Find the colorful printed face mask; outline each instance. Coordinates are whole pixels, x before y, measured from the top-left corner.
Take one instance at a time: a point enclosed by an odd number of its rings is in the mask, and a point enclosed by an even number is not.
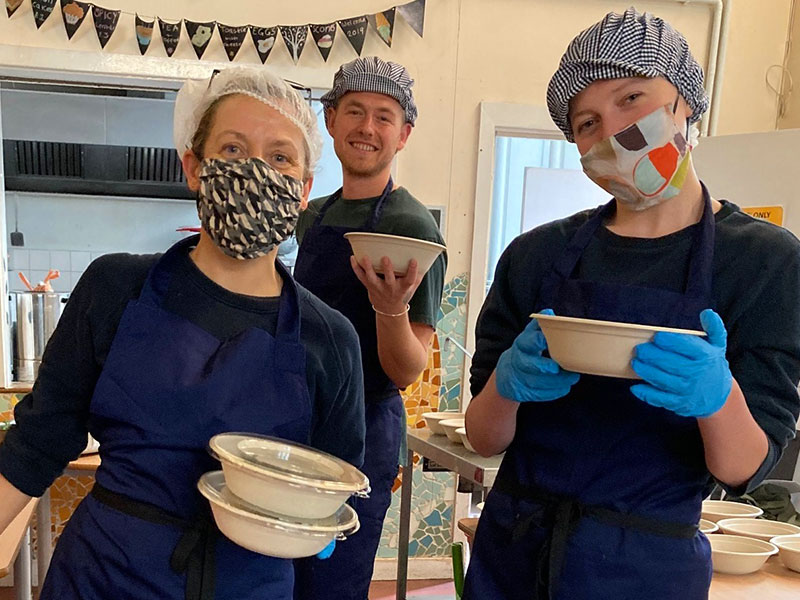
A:
[[[677,104],[677,99],[672,111],[667,104],[611,137],[596,143],[580,160],[587,176],[621,202],[636,210],[643,210],[675,196],[682,190],[690,165],[690,148],[684,135],[677,127],[673,117]]]
[[[199,174],[200,184],[198,199],[198,212],[203,228],[222,251],[229,256],[242,260],[255,258],[265,255],[292,234],[296,225],[303,193],[303,184],[297,179],[284,175],[259,158],[237,160],[208,159],[203,161]]]

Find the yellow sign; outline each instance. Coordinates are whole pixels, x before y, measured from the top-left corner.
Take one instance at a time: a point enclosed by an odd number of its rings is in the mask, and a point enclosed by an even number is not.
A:
[[[759,207],[748,207],[742,208],[743,212],[760,219],[768,221],[779,226],[783,226],[783,206],[761,206]]]

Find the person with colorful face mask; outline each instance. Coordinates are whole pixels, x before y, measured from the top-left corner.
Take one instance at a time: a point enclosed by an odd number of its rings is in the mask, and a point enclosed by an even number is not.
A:
[[[232,430],[274,436],[310,445],[360,466],[363,460],[365,429],[360,351],[356,334],[349,321],[297,284],[276,258],[278,244],[291,236],[309,194],[322,142],[310,103],[283,80],[260,68],[229,68],[203,80],[186,81],[175,102],[175,141],[190,190],[196,191],[201,232],[174,245],[162,255],[110,254],[93,261],[75,288],[47,348],[34,390],[16,406],[15,423],[0,450],[0,531],[31,496],[40,496],[84,446],[88,430],[100,443],[101,462],[91,494],[80,503],[60,537],[40,597],[60,600],[100,598],[195,600],[219,598],[291,600],[294,592],[292,560],[259,555],[222,537],[196,484],[203,473],[220,468],[207,449],[211,436]]]
[[[692,126],[708,107],[701,70],[682,35],[659,18],[630,9],[621,14],[611,13],[573,39],[548,87],[547,101],[551,115],[568,140],[577,144],[585,174],[614,197],[608,204],[540,227],[517,237],[504,252],[478,321],[466,426],[471,443],[483,456],[506,452],[478,525],[463,595],[464,600],[505,599],[615,600],[620,599],[699,600],[707,598],[711,577],[710,546],[697,527],[702,501],[716,484],[735,495],[754,489],[772,470],[793,433],[800,406],[797,390],[800,368],[800,244],[790,232],[742,213],[733,203],[713,199],[691,166]],[[530,314],[546,311],[557,315],[706,331],[703,337],[663,331],[637,347],[631,365],[639,380],[618,379],[566,372],[547,353],[547,341]]]
[[[396,186],[391,177],[392,160],[405,146],[418,115],[412,91],[413,81],[404,66],[372,56],[359,58],[341,66],[334,77],[332,89],[322,97],[327,128],[342,166],[343,187],[330,196],[313,200],[301,216],[296,235],[300,244],[294,274],[297,280],[331,306],[342,312],[355,326],[361,345],[365,392],[367,437],[363,470],[371,482],[370,499],[353,498],[352,504],[359,516],[361,529],[350,539],[351,543],[338,546],[330,560],[302,559],[297,561],[296,600],[366,600],[387,509],[390,505],[404,438],[406,414],[399,390],[415,382],[427,365],[428,350],[437,322],[447,261],[443,252],[424,276],[418,273],[415,261],[396,267],[408,270],[404,276],[393,277],[394,266],[383,256],[384,279],[376,275],[369,258],[357,263],[344,233],[362,231],[411,237],[444,244],[441,233],[429,210],[403,187]]]

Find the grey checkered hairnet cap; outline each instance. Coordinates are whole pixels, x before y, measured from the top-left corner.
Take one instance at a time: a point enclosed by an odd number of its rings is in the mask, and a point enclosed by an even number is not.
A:
[[[582,32],[572,40],[548,86],[547,99],[549,111],[554,121],[569,141],[575,141],[568,116],[570,100],[596,80],[635,77],[663,77],[675,86],[693,111],[689,122],[696,122],[708,108],[709,100],[703,85],[703,70],[691,54],[686,39],[668,23],[648,13],[641,14],[632,7],[621,14],[609,13],[601,21]]]
[[[334,77],[332,89],[321,97],[321,102],[325,108],[335,108],[342,96],[349,92],[370,92],[384,94],[394,98],[404,110],[406,122],[414,125],[418,113],[411,89],[414,83],[405,67],[393,62],[387,62],[375,56],[358,58],[341,66]]]

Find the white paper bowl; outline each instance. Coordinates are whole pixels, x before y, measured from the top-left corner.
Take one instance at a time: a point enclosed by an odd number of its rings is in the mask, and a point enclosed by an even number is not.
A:
[[[449,419],[463,418],[465,413],[452,411],[454,412],[442,411],[444,412],[425,412],[422,416],[431,432],[440,435],[445,435],[445,432],[440,425],[441,421]]]
[[[227,485],[231,492],[246,502],[268,512],[308,519],[324,518],[334,514],[352,494],[366,496],[369,490],[369,479],[352,465],[336,457],[303,445],[277,438],[237,433],[227,433],[214,436],[208,444],[212,452],[221,462]]]
[[[457,428],[456,432],[459,436],[462,443],[469,451],[474,453],[476,452],[474,448],[469,441],[467,435],[466,428]]]
[[[771,539],[771,543],[778,547],[780,557],[784,565],[789,569],[800,573],[800,535],[783,535],[777,536]]]
[[[630,366],[635,346],[650,341],[656,332],[663,331],[703,336],[705,332],[616,322],[550,315],[532,314],[531,317],[537,319],[547,342],[549,354],[564,370],[587,374],[632,379],[640,379]]]
[[[361,232],[351,232],[343,235],[350,243],[356,258],[360,263],[364,256],[370,257],[374,270],[378,273],[383,273],[381,261],[384,256],[391,260],[395,274],[402,275],[406,273],[409,261],[415,258],[418,264],[418,274],[423,275],[428,271],[435,260],[447,248],[440,244],[420,239],[384,234]]]
[[[259,512],[258,508],[246,503],[227,490],[222,470],[204,474],[198,482],[198,488],[202,495],[209,500],[215,521],[221,532],[233,542],[253,552],[281,558],[298,558],[316,555],[334,539],[341,540],[357,531],[359,527],[358,517],[351,507],[345,503],[333,516],[324,519],[302,520]]]
[[[768,541],[777,536],[787,536],[800,534],[800,527],[787,523],[762,519],[744,518],[729,518],[721,520],[717,523],[722,533],[747,537]]]
[[[748,537],[720,534],[711,534],[707,536],[711,544],[713,571],[729,574],[745,574],[752,573],[760,569],[769,557],[778,553],[778,548],[771,543]]]
[[[704,500],[702,504],[701,514],[702,518],[716,523],[722,519],[733,518],[755,518],[763,515],[763,510],[757,507],[742,503],[719,500]]]
[[[718,524],[712,521],[705,519],[700,519],[699,524],[699,528],[700,532],[705,534],[709,534],[717,532],[719,528]]]
[[[458,419],[450,419],[444,420],[439,423],[448,439],[453,442],[458,444],[462,444],[461,438],[457,432],[458,429],[465,427],[465,421],[462,417]]]

